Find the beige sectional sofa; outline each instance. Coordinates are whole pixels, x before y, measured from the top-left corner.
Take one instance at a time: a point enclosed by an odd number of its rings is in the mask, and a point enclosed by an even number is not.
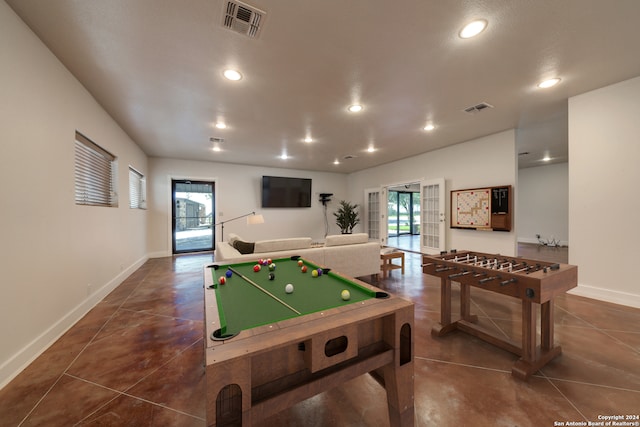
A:
[[[359,277],[378,274],[380,270],[380,246],[379,242],[369,241],[367,233],[359,233],[355,234],[335,235],[327,236],[323,245],[312,245],[312,239],[307,237],[266,240],[251,242],[231,233],[227,242],[217,242],[214,258],[217,263],[233,263],[257,260],[268,257],[273,259],[299,255],[311,261],[351,277]]]

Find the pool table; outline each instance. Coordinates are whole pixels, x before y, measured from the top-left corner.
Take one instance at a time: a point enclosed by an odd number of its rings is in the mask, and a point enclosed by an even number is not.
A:
[[[205,309],[205,343],[207,406],[207,426],[256,425],[262,420],[288,407],[363,374],[370,373],[386,390],[390,426],[414,426],[413,379],[413,303],[385,292],[380,289],[296,256],[271,260],[272,268],[258,260],[234,264],[213,264],[204,266]],[[293,293],[285,290],[287,284],[293,285]]]

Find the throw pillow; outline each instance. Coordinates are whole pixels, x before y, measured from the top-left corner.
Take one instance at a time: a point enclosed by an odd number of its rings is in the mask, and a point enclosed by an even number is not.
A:
[[[238,239],[233,243],[233,247],[237,250],[242,254],[250,254],[254,252],[254,249],[255,243],[251,242],[245,242]]]

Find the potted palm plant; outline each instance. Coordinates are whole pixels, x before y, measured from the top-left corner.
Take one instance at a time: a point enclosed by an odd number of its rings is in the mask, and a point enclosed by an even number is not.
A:
[[[336,218],[336,223],[340,229],[342,234],[351,234],[355,225],[359,224],[359,214],[357,208],[358,204],[352,204],[347,201],[341,200],[339,209],[333,214]]]

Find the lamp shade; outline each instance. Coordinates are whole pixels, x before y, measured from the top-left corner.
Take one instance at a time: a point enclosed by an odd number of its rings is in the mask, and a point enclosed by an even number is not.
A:
[[[247,224],[251,225],[260,224],[264,223],[264,219],[262,215],[260,214],[255,214],[247,217]]]

